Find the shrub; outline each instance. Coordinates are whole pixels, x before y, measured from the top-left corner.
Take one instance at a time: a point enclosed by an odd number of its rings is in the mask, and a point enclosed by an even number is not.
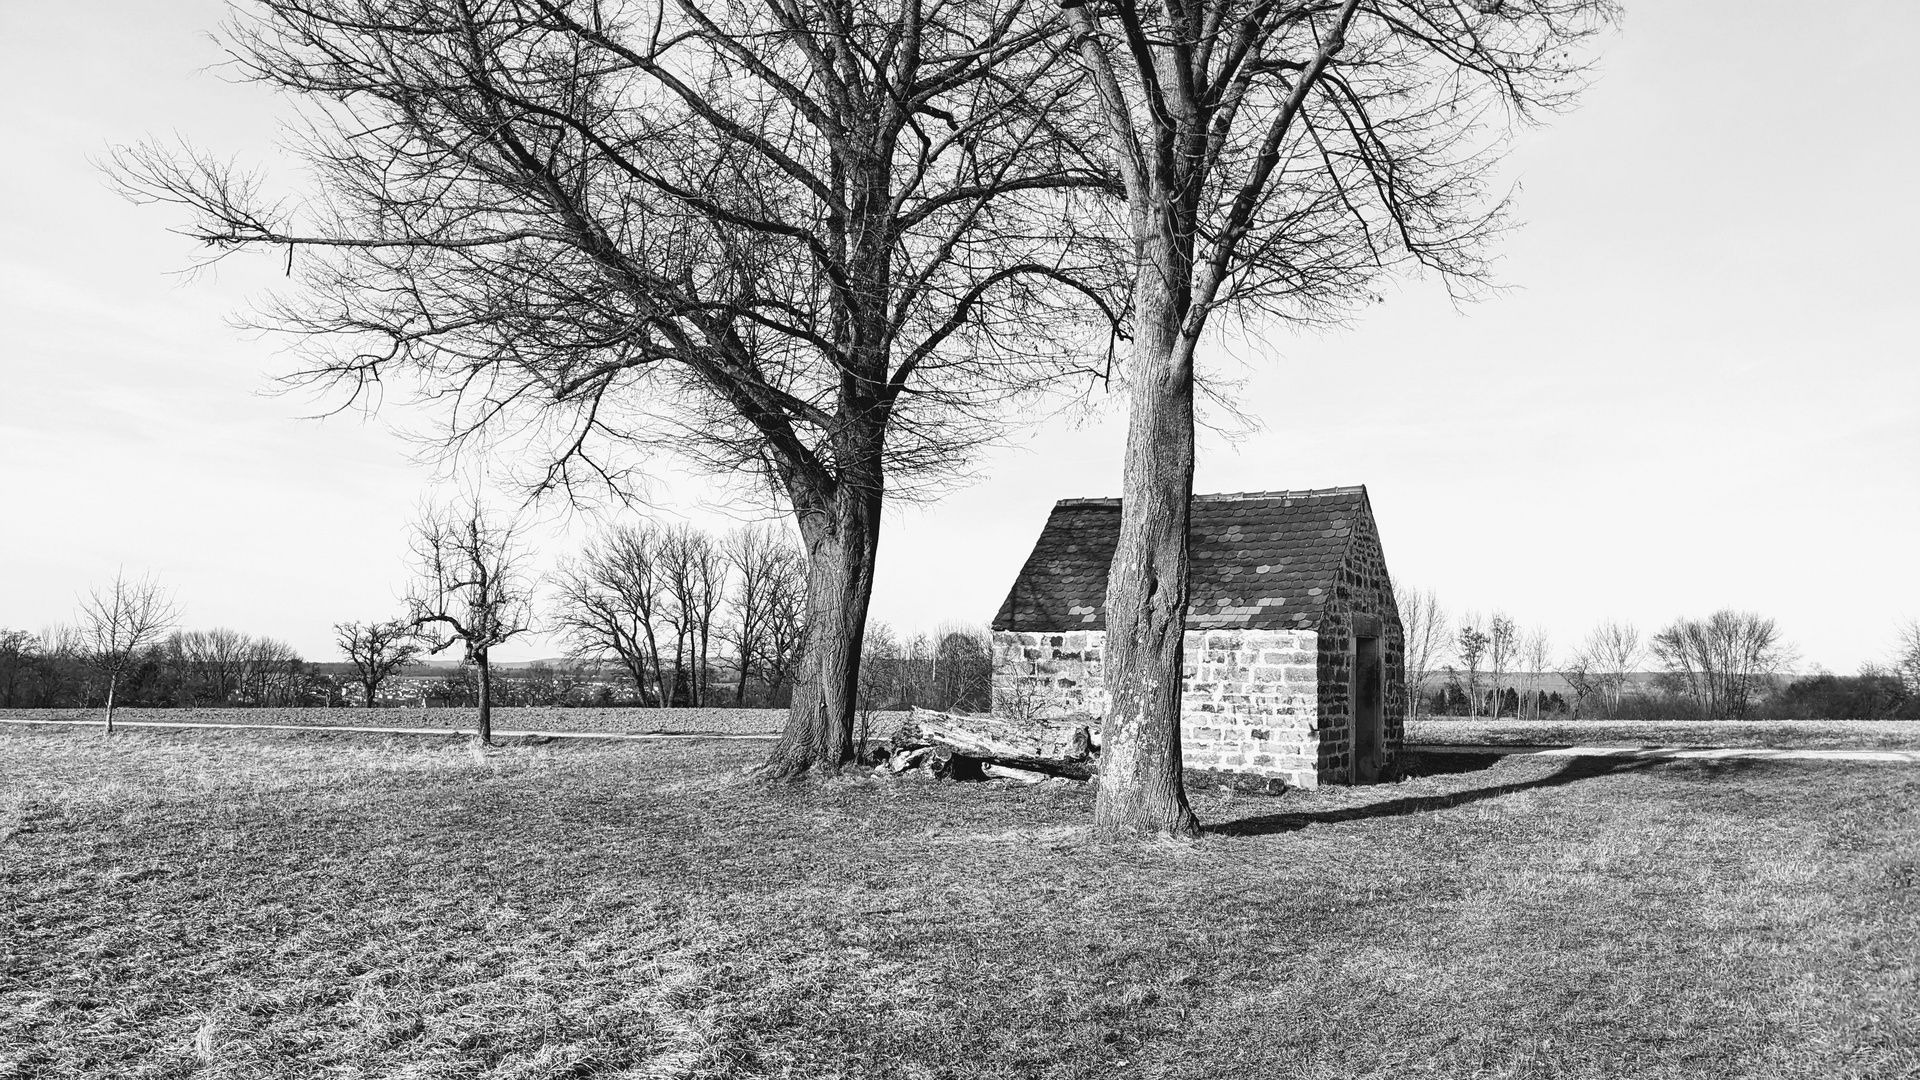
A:
[[[1795,719],[1875,720],[1882,719],[1920,720],[1920,696],[1910,693],[1899,678],[1888,674],[1868,674],[1849,676],[1825,674],[1795,680],[1765,703],[1762,711],[1768,718]]]

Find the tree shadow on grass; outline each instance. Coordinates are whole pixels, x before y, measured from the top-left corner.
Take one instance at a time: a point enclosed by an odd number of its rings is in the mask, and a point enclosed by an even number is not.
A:
[[[1207,833],[1228,836],[1260,836],[1297,831],[1312,825],[1394,817],[1437,811],[1521,792],[1556,787],[1604,776],[1636,771],[1673,763],[1655,759],[1570,758],[1558,769],[1548,775],[1527,780],[1421,796],[1397,798],[1368,804],[1319,811],[1264,814],[1204,826]],[[1451,772],[1473,771],[1465,768],[1445,770]]]

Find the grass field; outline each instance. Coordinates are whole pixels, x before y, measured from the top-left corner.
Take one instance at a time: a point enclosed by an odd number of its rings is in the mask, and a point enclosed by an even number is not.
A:
[[[151,734],[0,727],[0,1078],[182,1078],[987,1077],[1911,1077],[1920,1072],[1920,770],[1906,767],[1523,759],[1373,788],[1199,800],[1210,834],[1196,842],[1110,848],[1089,839],[1084,790],[862,779],[768,789],[740,775],[765,750],[733,744],[557,744],[483,752],[469,745],[309,734]]]

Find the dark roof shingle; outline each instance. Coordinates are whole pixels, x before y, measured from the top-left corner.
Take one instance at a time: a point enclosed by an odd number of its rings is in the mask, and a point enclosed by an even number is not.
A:
[[[1318,490],[1193,496],[1190,530],[1188,628],[1309,629],[1318,625],[1324,602],[1332,593],[1354,531],[1366,513],[1366,489],[1358,486]],[[1104,629],[1104,601],[1109,567],[1117,542],[1120,513],[1119,499],[1071,499],[1058,502],[993,623],[994,630],[1049,632]]]

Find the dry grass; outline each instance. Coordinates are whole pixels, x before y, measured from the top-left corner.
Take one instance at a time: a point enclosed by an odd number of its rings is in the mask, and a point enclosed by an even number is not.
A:
[[[1538,721],[1480,720],[1419,720],[1407,724],[1406,742],[1417,744],[1498,745],[1594,745],[1764,747],[1804,749],[1846,748],[1920,750],[1920,722],[1803,720],[1781,721]]]
[[[0,729],[0,1077],[843,1077],[1908,1077],[1920,1070],[1920,773],[1902,767],[1520,760],[1378,788],[1201,801],[1214,833],[1196,842],[1110,848],[1090,841],[1084,791],[866,779],[767,790],[739,776],[759,751],[736,745],[564,745],[498,750],[363,737],[14,731]]]

